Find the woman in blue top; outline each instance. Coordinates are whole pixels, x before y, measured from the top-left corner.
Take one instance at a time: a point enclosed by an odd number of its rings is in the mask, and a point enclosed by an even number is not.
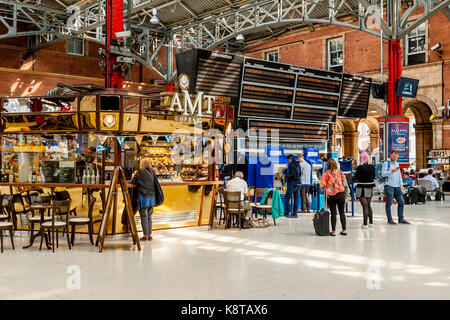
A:
[[[155,205],[155,191],[154,184],[155,174],[151,167],[152,167],[151,161],[147,159],[142,159],[140,162],[140,168],[135,174],[132,179],[131,183],[136,185],[138,189],[139,212],[140,212],[142,228],[143,228],[144,235],[140,240],[152,240],[152,218],[153,208]]]

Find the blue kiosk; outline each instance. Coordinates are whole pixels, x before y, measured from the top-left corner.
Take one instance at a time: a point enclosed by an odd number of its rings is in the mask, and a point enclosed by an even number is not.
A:
[[[312,193],[311,210],[317,211],[325,207],[325,196],[321,189],[319,184],[320,178],[324,172],[326,168],[326,164],[319,159],[319,148],[304,148],[304,159],[311,167],[311,181],[313,189]]]

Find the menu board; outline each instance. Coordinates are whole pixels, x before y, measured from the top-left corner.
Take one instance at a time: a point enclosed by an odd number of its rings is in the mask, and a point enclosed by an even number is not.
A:
[[[177,73],[179,75],[184,73],[188,75],[190,79],[189,93],[196,94],[201,91],[209,95],[226,97],[230,97],[232,104],[237,103],[239,97],[241,76],[243,61],[243,57],[220,52],[216,52],[198,49],[193,49],[188,51],[176,54]]]
[[[329,132],[329,128],[328,124],[301,123],[270,121],[248,119],[248,128],[258,131],[264,129],[270,132],[273,130],[278,130],[279,138],[283,140],[289,139],[296,140],[328,140]],[[268,133],[268,137],[270,137],[271,133]],[[250,133],[253,131],[249,131]]]
[[[251,118],[292,120],[300,122],[330,123],[336,121],[342,78],[342,74],[333,72],[255,59],[245,58],[242,79],[239,112],[239,117]]]
[[[353,118],[366,118],[368,109],[372,79],[354,75],[348,74],[344,74],[342,83],[341,92],[338,115],[341,116]]]

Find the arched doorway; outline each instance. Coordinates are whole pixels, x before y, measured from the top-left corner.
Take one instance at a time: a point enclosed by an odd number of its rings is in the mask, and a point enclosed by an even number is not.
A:
[[[430,118],[432,114],[431,108],[425,103],[415,99],[416,100],[411,100],[404,104],[403,109],[403,115],[410,118],[410,140],[409,144],[410,148],[410,154],[413,153],[415,147],[415,163],[411,164],[418,169],[427,168],[427,151],[433,149],[433,127]]]
[[[379,123],[376,117],[369,116],[366,118],[360,119],[358,122],[357,129],[359,134],[358,141],[358,147],[359,155],[363,151],[367,151],[371,157],[375,157],[375,158],[379,156]],[[359,156],[358,159],[359,162]]]

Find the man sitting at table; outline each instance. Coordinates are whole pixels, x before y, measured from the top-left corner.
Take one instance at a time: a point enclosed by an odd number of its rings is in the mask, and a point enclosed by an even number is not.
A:
[[[427,175],[422,179],[424,180],[431,181],[434,189],[434,191],[439,191],[440,187],[439,183],[436,178],[434,178],[432,174],[433,174],[433,169],[429,169],[428,171],[428,175]]]
[[[248,202],[244,200],[245,195],[248,194],[248,187],[247,183],[244,179],[244,175],[242,171],[237,171],[235,174],[234,178],[227,182],[227,191],[233,192],[237,192],[240,191],[241,193],[241,207],[246,213],[246,218],[247,220],[251,216],[252,212],[252,208]]]

